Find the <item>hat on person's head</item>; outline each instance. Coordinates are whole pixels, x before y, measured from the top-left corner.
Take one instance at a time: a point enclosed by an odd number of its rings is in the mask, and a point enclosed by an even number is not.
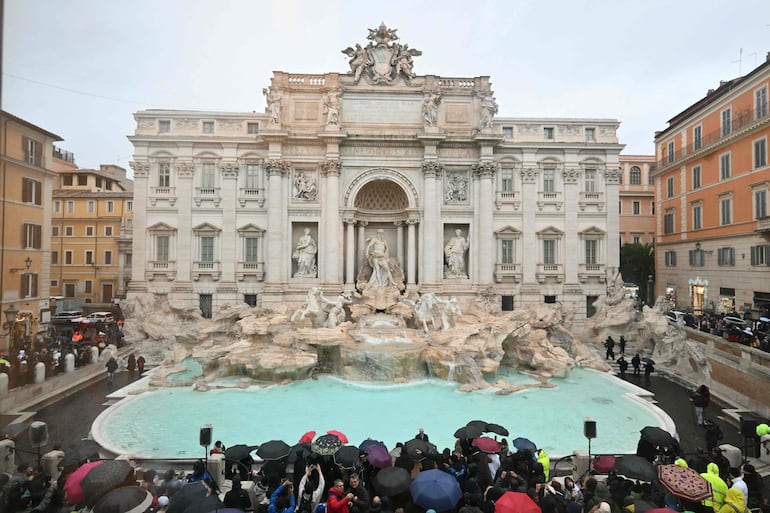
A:
[[[741,470],[735,467],[730,467],[729,469],[729,473],[731,477],[739,477],[741,474]]]
[[[748,463],[743,466],[744,473],[745,472],[754,472],[755,470],[754,466]]]
[[[160,507],[166,507],[169,503],[169,498],[164,495],[160,495],[157,500]]]
[[[599,506],[598,511],[600,513],[611,513],[611,509],[609,504],[606,502],[601,502]]]

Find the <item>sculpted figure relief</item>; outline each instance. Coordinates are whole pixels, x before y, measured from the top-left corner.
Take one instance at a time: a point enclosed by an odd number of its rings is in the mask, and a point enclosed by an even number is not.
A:
[[[341,51],[349,57],[350,72],[353,76],[353,83],[357,84],[363,76],[372,84],[382,83],[387,84],[393,83],[397,77],[401,77],[407,84],[411,84],[411,80],[416,77],[413,68],[413,58],[422,54],[422,52],[413,48],[409,48],[408,44],[400,44],[396,29],[390,29],[382,23],[377,29],[369,29],[368,42],[363,48],[360,44],[347,48]]]
[[[297,270],[294,277],[316,277],[317,273],[316,258],[317,250],[317,246],[316,242],[310,234],[310,229],[305,227],[303,236],[299,238],[296,245],[292,256],[297,262]]]
[[[368,239],[366,243],[366,250],[367,260],[372,270],[371,276],[369,280],[369,284],[379,286],[395,285],[389,264],[389,249],[388,244],[384,237],[384,230],[380,229],[375,236]]]
[[[339,126],[339,118],[341,102],[339,91],[330,91],[326,96],[324,100],[324,112],[327,116],[327,126]]]
[[[415,301],[403,298],[399,301],[408,305],[413,309],[415,316],[415,320],[423,329],[426,335],[430,333],[430,327],[435,330],[440,328],[444,330],[450,329],[455,326],[455,322],[462,314],[457,298],[452,297],[448,300],[443,300],[433,293],[424,293]]]
[[[457,229],[454,236],[447,244],[444,249],[445,256],[447,267],[446,276],[467,276],[465,257],[465,253],[469,248],[469,238],[463,237],[462,230]]]
[[[461,203],[467,201],[467,178],[460,174],[455,173],[449,175],[446,183],[445,200],[448,203]]]
[[[372,64],[372,60],[370,54],[370,50],[371,44],[367,45],[367,47],[361,47],[361,44],[356,43],[355,48],[349,47],[341,52],[349,56],[350,58],[349,63],[351,71],[354,75],[354,82],[357,84],[366,68]]]
[[[423,99],[422,112],[425,127],[433,127],[437,125],[438,107],[442,96],[438,93],[430,93]]]
[[[281,102],[282,96],[280,92],[271,88],[263,88],[263,94],[266,98],[267,104],[268,104],[267,108],[269,116],[269,125],[281,125]]]
[[[334,328],[346,320],[344,306],[352,303],[352,298],[350,292],[341,292],[336,299],[332,300],[325,297],[320,287],[312,287],[308,292],[304,304],[293,313],[290,319],[293,322],[304,320],[309,317],[314,327],[319,327]]]
[[[296,174],[294,185],[294,198],[302,200],[315,200],[317,197],[317,185],[315,177],[305,172],[301,171]]]
[[[481,114],[480,129],[483,130],[491,127],[494,116],[498,111],[498,106],[491,93],[481,93]]]

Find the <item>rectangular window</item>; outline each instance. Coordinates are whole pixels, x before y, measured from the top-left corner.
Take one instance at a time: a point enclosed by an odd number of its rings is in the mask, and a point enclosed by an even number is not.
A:
[[[74,201],[70,200],[68,201],[67,202],[67,213],[72,214],[70,213],[74,213]]]
[[[640,201],[633,201],[632,205],[633,211],[633,215],[640,215],[640,209],[641,211],[640,205]]]
[[[169,236],[156,236],[156,253],[155,257],[156,261],[163,262],[169,262]]]
[[[630,170],[630,180],[629,180],[631,185],[641,185],[641,169],[637,166],[632,166]]]
[[[20,298],[30,298],[37,297],[38,293],[38,275],[34,273],[25,273],[21,275],[20,294]]]
[[[65,236],[70,237],[72,237],[74,234],[74,227],[72,226],[65,226],[64,230],[65,234]]]
[[[667,177],[667,197],[670,198],[674,196],[674,179],[673,177],[669,177],[668,179]]]
[[[689,258],[689,266],[704,266],[704,251],[700,250],[688,250]]]
[[[158,163],[158,187],[170,187],[171,167],[171,163]]]
[[[108,201],[107,204],[107,213],[114,213],[114,201]]]
[[[42,249],[42,226],[30,223],[24,223],[22,233],[22,247],[25,249]]]
[[[89,265],[94,264],[93,253],[94,252],[90,250],[86,250],[85,253],[85,264]]]
[[[54,265],[58,265],[59,261],[59,252],[57,251],[52,251],[51,254],[51,264]]]
[[[555,168],[545,168],[543,171],[543,192],[555,192]]]
[[[670,210],[665,213],[664,218],[664,234],[670,234],[674,232],[674,211]]]
[[[767,189],[754,191],[753,197],[754,201],[754,209],[755,219],[760,219],[765,217],[768,215],[767,202]]]
[[[22,202],[38,205],[42,205],[42,186],[41,182],[27,178],[22,178]]]
[[[257,294],[245,294],[244,297],[244,302],[250,306],[252,307],[256,307],[257,305]]]
[[[203,318],[212,318],[213,314],[213,294],[199,294],[199,306]]]
[[[513,168],[507,167],[501,168],[501,188],[502,192],[513,192]]]
[[[214,262],[214,237],[209,236],[205,236],[200,238],[201,246],[201,256],[200,260],[204,262]]]
[[[108,237],[112,236],[113,234],[113,227],[111,226],[105,226],[104,231],[104,235]]]
[[[636,244],[641,244],[641,237],[637,235],[636,235],[634,236],[633,237],[633,243]]]
[[[68,186],[74,185],[73,184],[73,175],[72,173],[68,173],[63,175],[63,185]]]
[[[655,178],[654,174],[655,170],[655,166],[650,166],[648,173],[648,184],[651,185],[655,185]]]
[[[720,224],[723,226],[731,224],[731,198],[724,198],[720,200]]]
[[[556,264],[556,240],[551,239],[543,240],[543,264]]]
[[[208,134],[213,134],[214,132],[214,122],[212,121],[203,121],[202,125],[203,133]]]
[[[751,265],[754,266],[770,265],[770,245],[759,245],[750,247],[751,260]]]
[[[244,261],[247,262],[254,263],[258,262],[258,237],[245,237],[244,252]]]
[[[132,212],[133,210],[133,201],[130,200],[126,202],[126,211],[128,212]]]
[[[171,130],[171,121],[169,120],[160,120],[158,121],[159,125],[159,132],[162,133],[169,133]]]
[[[73,283],[65,283],[64,286],[64,296],[67,297],[72,298],[70,297],[75,297],[75,284]]]
[[[57,288],[58,286],[58,280],[51,280],[50,283],[50,287],[53,288]]]
[[[254,190],[258,189],[259,185],[259,165],[254,163],[246,164],[246,170],[245,183],[244,185],[246,189]]]
[[[699,165],[692,168],[692,190],[698,189],[702,187],[701,180],[701,166]]]
[[[554,128],[552,127],[544,127],[544,139],[549,140],[553,140],[554,138]]]
[[[721,112],[721,136],[724,137],[728,135],[732,132],[731,119],[731,110],[732,109],[728,108]]]
[[[97,188],[101,188],[102,186],[102,181],[103,181],[101,177],[96,177],[95,180],[95,185]]]
[[[202,166],[201,183],[201,187],[207,188],[211,188],[215,187],[215,165],[212,163],[204,163]]]
[[[723,181],[731,176],[731,155],[728,153],[720,156],[720,177]]]
[[[42,163],[42,144],[28,137],[23,137],[22,141],[24,153],[24,157],[27,164],[40,167]]]
[[[759,119],[763,118],[768,115],[768,89],[766,85],[755,92],[755,102],[756,118]]]
[[[85,280],[84,283],[84,292],[88,294],[92,293],[93,289],[92,280]]]
[[[670,267],[676,266],[676,252],[674,251],[667,251],[664,253],[665,259],[665,266]]]
[[[87,211],[89,214],[94,213],[95,205],[95,204],[94,200],[88,200],[87,205]]]
[[[247,125],[247,133],[250,134],[258,134],[259,132],[259,123],[255,122],[248,122]]]
[[[510,239],[501,240],[501,263],[506,264],[510,264],[514,263],[514,240]]]
[[[77,177],[78,186],[86,186],[88,183],[88,175],[84,174],[78,174]]]
[[[730,247],[726,247],[724,248],[718,248],[717,250],[718,266],[735,266],[734,255],[734,248]]]
[[[108,250],[107,249],[104,253],[104,264],[107,265],[112,265],[112,251]]]
[[[86,236],[91,237],[94,235],[94,227],[92,226],[86,226],[85,230],[85,234]]]
[[[692,208],[692,229],[697,230],[702,228],[702,205],[694,205]]]
[[[55,202],[54,200],[54,213],[61,213],[61,202],[60,200],[56,200]]]
[[[73,263],[73,252],[70,250],[66,250],[65,253],[65,259],[64,263],[67,265],[72,265]]]
[[[675,157],[675,145],[674,141],[668,142],[667,162],[670,163],[674,161]]]
[[[589,127],[585,129],[585,139],[587,142],[591,142],[595,141],[595,128]]]
[[[767,138],[764,138],[754,141],[753,145],[754,159],[754,169],[761,168],[767,166]]]
[[[702,146],[702,126],[699,125],[693,128],[693,149],[696,150],[700,149]]]
[[[585,192],[590,193],[596,192],[596,170],[592,169],[585,169]]]
[[[597,256],[598,250],[598,241],[594,239],[585,240],[585,264],[597,264],[598,262]]]
[[[504,138],[509,138],[507,139],[513,138],[513,127],[508,126],[504,126],[503,128],[502,126],[502,134]]]
[[[650,204],[651,206],[651,215],[655,216],[655,202],[653,199]]]
[[[501,295],[501,311],[514,311],[514,295]]]

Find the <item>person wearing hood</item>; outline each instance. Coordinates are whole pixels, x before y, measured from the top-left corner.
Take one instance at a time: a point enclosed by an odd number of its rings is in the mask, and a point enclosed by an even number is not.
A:
[[[724,505],[716,513],[748,513],[748,510],[745,504],[745,499],[742,491],[736,488],[729,488],[726,493]]]
[[[724,503],[726,494],[728,490],[726,483],[719,475],[719,467],[714,463],[712,462],[707,465],[707,471],[700,475],[707,480],[712,485],[712,497],[702,501],[702,505],[713,508],[715,512],[719,512]]]
[[[332,487],[328,491],[328,496],[326,506],[327,513],[350,513],[350,506],[352,505],[353,495],[352,493],[344,494],[344,481],[341,479],[336,479]]]
[[[743,478],[740,468],[731,467],[729,472],[732,483],[731,488],[735,488],[741,491],[744,497],[744,501],[745,505],[748,505],[748,495],[749,493],[747,485]]]

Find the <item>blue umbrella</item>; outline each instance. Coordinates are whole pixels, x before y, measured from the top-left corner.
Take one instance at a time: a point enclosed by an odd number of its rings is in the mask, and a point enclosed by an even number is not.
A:
[[[512,445],[520,452],[529,449],[533,454],[537,451],[536,444],[530,440],[526,438],[518,437],[512,441]]]
[[[439,512],[454,510],[462,494],[461,488],[453,475],[437,469],[420,472],[410,485],[410,490],[412,498],[415,504],[426,509],[433,509]]]
[[[369,438],[365,440],[358,446],[360,450],[364,451],[369,447],[375,445],[382,445],[382,442]]]

